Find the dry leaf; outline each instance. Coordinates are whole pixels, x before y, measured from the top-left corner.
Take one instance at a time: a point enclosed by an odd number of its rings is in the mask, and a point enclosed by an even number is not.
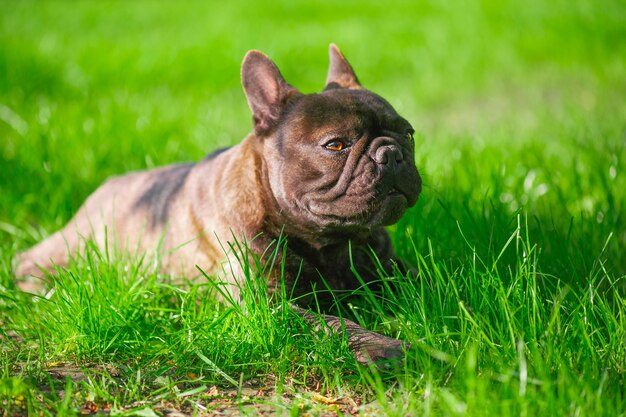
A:
[[[339,400],[323,396],[323,395],[317,393],[313,393],[312,398],[313,400],[326,404],[337,404]]]

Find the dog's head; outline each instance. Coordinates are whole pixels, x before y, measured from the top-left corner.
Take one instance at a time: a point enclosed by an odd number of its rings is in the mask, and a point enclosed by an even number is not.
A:
[[[348,62],[335,45],[330,44],[330,64],[325,88],[320,94],[303,94],[286,82],[273,62],[260,52],[252,51],[247,54],[242,64],[242,82],[253,116],[256,139],[262,144],[262,150],[270,192],[286,222],[325,232],[357,231],[395,223],[407,209],[415,204],[421,189],[421,179],[414,163],[413,128],[386,100],[362,87]]]

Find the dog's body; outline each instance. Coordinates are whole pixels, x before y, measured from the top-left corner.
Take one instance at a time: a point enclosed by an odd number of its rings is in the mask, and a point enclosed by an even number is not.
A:
[[[133,253],[159,254],[163,271],[178,276],[192,277],[199,274],[196,265],[208,273],[217,272],[217,268],[225,259],[229,241],[233,238],[252,240],[263,215],[260,195],[255,184],[255,158],[251,153],[249,140],[218,154],[212,155],[195,164],[178,164],[110,178],[89,197],[72,220],[61,230],[23,254],[19,255],[20,260],[16,275],[42,275],[41,269],[52,270],[55,265],[66,265],[69,254],[78,250],[85,240],[94,240],[101,249],[114,243],[120,250]]]
[[[254,119],[254,131],[240,144],[213,154],[195,164],[178,165],[112,178],[93,193],[66,227],[19,256],[16,275],[42,276],[40,270],[52,270],[55,265],[66,266],[70,254],[79,250],[85,239],[93,239],[103,248],[106,239],[113,240],[121,249],[141,253],[159,251],[162,256],[162,267],[167,273],[189,277],[198,275],[197,266],[210,274],[227,270],[222,279],[237,281],[241,276],[233,249],[227,244],[235,239],[245,242],[252,251],[261,257],[266,248],[281,235],[287,240],[284,272],[286,284],[292,286],[297,277],[296,294],[307,293],[321,275],[332,288],[351,288],[357,283],[350,269],[350,249],[353,263],[371,277],[374,267],[368,255],[371,249],[388,269],[392,266],[394,255],[384,226],[396,222],[407,208],[415,204],[421,188],[421,181],[413,160],[412,128],[385,100],[361,87],[349,64],[335,46],[330,45],[331,62],[325,90],[319,94],[304,95],[285,82],[277,68],[267,57],[256,51],[249,52],[242,65],[242,81]],[[236,294],[237,284],[230,289]]]

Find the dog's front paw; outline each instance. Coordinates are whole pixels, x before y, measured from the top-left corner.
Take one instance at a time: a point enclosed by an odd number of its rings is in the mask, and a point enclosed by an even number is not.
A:
[[[368,364],[373,363],[379,365],[388,365],[402,360],[405,356],[406,351],[410,348],[410,344],[406,342],[394,339],[372,332],[367,331],[362,333],[352,335],[349,339],[349,345],[354,354],[357,361],[363,364]]]
[[[297,306],[292,305],[294,312],[303,318],[309,325],[313,325],[315,330],[320,330],[320,325],[323,323],[322,329],[346,334],[348,341],[348,346],[353,353],[357,361],[363,364],[390,365],[403,359],[406,351],[410,348],[410,344],[401,340],[393,339],[372,331],[366,330],[354,322],[349,320],[330,315],[324,315],[318,316]]]

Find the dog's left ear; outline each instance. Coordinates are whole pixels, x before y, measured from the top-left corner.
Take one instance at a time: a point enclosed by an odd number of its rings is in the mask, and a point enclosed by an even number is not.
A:
[[[325,90],[337,88],[356,89],[362,89],[357,77],[348,61],[344,57],[339,49],[336,45],[331,43],[329,47],[329,55],[330,61]]]
[[[243,60],[241,74],[242,83],[248,103],[253,115],[255,134],[263,136],[271,132],[276,125],[282,112],[290,98],[301,94],[298,90],[287,83],[274,63],[264,54],[253,49],[247,53]]]

